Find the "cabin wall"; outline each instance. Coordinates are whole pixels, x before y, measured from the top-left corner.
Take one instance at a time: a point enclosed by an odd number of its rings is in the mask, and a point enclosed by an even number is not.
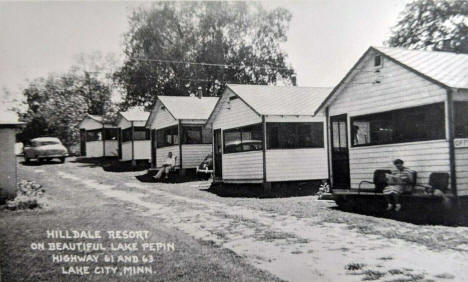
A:
[[[118,141],[116,140],[105,140],[105,156],[108,157],[118,157]]]
[[[455,139],[455,157],[456,171],[457,191],[458,195],[463,196],[468,196],[468,139],[462,138],[464,139]]]
[[[134,156],[136,160],[147,160],[151,159],[151,140],[136,140],[134,145],[135,151]]]
[[[383,58],[383,67],[376,73],[373,64],[374,55],[369,55],[358,68],[360,70],[346,85],[343,89],[336,94],[336,98],[329,107],[329,114],[332,116],[346,113],[349,116],[361,115],[404,108],[417,106],[445,101],[446,95],[446,90],[439,86],[427,80],[386,58]],[[377,79],[381,83],[374,83]]]
[[[86,157],[91,158],[98,157],[102,157],[103,155],[103,146],[102,141],[89,141],[87,142],[86,143]]]
[[[163,106],[160,102],[156,110],[156,114],[154,119],[150,126],[153,129],[159,129],[178,124],[178,121],[169,113],[167,109],[163,109],[162,110]]]
[[[416,142],[396,144],[351,148],[350,155],[351,187],[356,189],[362,180],[372,181],[374,169],[394,169],[392,161],[398,158],[403,159],[405,167],[417,172],[417,183],[422,184],[428,184],[429,176],[430,172],[450,172],[449,151],[449,143],[445,140],[437,140],[433,141]]]
[[[308,148],[310,149],[266,150],[266,177],[268,182],[283,181],[308,180],[328,179],[328,165],[327,152],[326,148]]]
[[[244,152],[225,154],[222,155],[222,175],[223,181],[238,180],[263,181],[263,151],[251,151],[249,152]]]
[[[11,199],[16,196],[17,188],[17,162],[15,152],[16,133],[16,129],[12,128],[0,128],[0,147],[0,199]]]
[[[122,130],[128,128],[132,126],[131,122],[123,118],[121,118],[118,123],[117,127],[121,128]]]
[[[100,123],[90,118],[85,118],[80,124],[79,128],[82,129],[90,130],[99,129],[103,127],[104,126]]]
[[[213,128],[215,129],[222,128],[223,130],[233,128],[259,123],[262,121],[261,117],[258,115],[247,105],[239,98],[233,100],[229,100],[229,97],[236,96],[236,95],[229,91],[228,97],[225,102],[221,105],[221,109],[213,122]]]
[[[212,153],[212,144],[184,144],[186,145],[182,145],[182,167],[185,168],[197,168],[207,155]]]
[[[172,152],[173,156],[178,158],[177,159],[176,165],[180,165],[179,146],[180,145],[173,145],[175,146],[170,146],[156,149],[156,166],[157,168],[161,168],[162,165],[166,159],[169,152]]]
[[[123,161],[127,161],[132,160],[132,143],[131,141],[127,141],[122,143],[122,156],[121,160]]]

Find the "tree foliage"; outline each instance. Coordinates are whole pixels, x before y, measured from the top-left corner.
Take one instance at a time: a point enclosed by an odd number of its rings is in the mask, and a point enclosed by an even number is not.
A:
[[[287,56],[279,44],[286,41],[291,15],[288,11],[282,8],[266,10],[258,3],[235,2],[208,2],[163,2],[155,3],[149,8],[141,8],[133,12],[129,19],[130,29],[125,36],[125,53],[127,58],[122,67],[114,76],[126,91],[123,107],[142,106],[149,107],[153,104],[155,95],[187,95],[202,87],[204,94],[217,95],[227,82],[238,83],[272,84],[280,80],[290,83],[294,71],[286,62]],[[200,64],[189,64],[181,62],[193,62],[226,65],[226,67]]]
[[[24,142],[36,137],[43,136],[51,136],[58,137],[66,146],[70,146],[78,142],[79,138],[79,123],[87,114],[104,115],[108,117],[117,111],[110,98],[111,89],[95,77],[89,72],[78,72],[76,66],[70,71],[63,74],[52,74],[45,78],[38,78],[29,82],[27,86],[22,92],[24,98],[21,105],[15,108],[20,120],[27,123],[25,128],[18,136],[18,140]]]
[[[464,0],[416,0],[406,5],[405,9],[402,13],[400,19],[394,28],[391,36],[387,42],[388,45],[394,47],[402,47],[418,49],[424,49],[468,53],[468,1]]]

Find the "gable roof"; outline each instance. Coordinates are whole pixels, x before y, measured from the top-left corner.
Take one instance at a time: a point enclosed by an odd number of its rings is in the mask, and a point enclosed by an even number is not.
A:
[[[119,112],[120,115],[124,118],[129,121],[146,121],[148,118],[150,114],[149,112],[139,111],[128,111],[124,112]]]
[[[320,105],[323,100],[330,92],[333,88],[325,87],[308,87],[286,86],[256,85],[249,85],[227,84],[228,87],[256,112],[260,115],[313,115],[316,108]]]
[[[158,96],[158,98],[175,119],[183,120],[184,119],[205,120],[209,117],[215,106],[219,98],[217,97],[204,97],[200,98],[193,96]]]
[[[379,54],[402,66],[420,76],[445,88],[468,89],[468,54],[460,54],[449,52],[434,51],[416,50],[412,50],[403,48],[375,47],[371,46],[360,58],[356,64],[351,68],[345,76],[335,87],[328,96],[317,109],[315,112],[316,113],[327,104],[334,95],[351,75],[357,67],[370,52],[374,51]]]
[[[88,115],[84,118],[89,118],[94,120],[100,123],[104,122],[103,121],[103,117],[99,115],[95,115],[87,114]]]

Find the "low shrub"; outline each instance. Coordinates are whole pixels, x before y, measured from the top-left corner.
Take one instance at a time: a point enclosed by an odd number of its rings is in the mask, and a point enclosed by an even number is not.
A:
[[[45,191],[40,184],[38,184],[32,181],[25,180],[21,180],[17,185],[18,189],[16,197],[14,199],[7,201],[3,208],[11,210],[28,209],[40,208],[42,205],[40,199],[43,195]]]

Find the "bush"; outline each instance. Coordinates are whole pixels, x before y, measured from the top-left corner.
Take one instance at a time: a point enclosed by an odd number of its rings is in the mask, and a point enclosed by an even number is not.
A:
[[[41,185],[32,181],[22,180],[17,184],[18,189],[16,197],[12,200],[8,200],[4,208],[11,210],[24,209],[32,209],[42,207],[40,199],[43,195],[45,191],[44,190]]]

